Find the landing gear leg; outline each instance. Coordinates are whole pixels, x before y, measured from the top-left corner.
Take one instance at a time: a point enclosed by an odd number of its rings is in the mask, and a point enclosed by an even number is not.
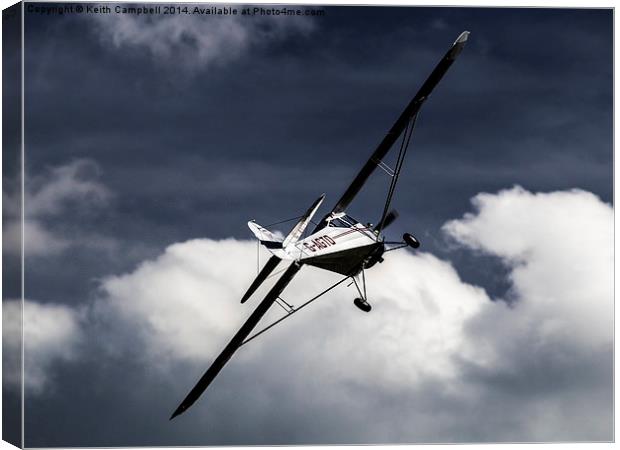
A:
[[[369,304],[367,300],[366,287],[365,274],[363,268],[361,271],[361,276],[362,288],[361,290],[356,276],[352,277],[353,280],[360,296],[354,300],[354,305],[364,312],[370,312],[372,308],[370,304]]]

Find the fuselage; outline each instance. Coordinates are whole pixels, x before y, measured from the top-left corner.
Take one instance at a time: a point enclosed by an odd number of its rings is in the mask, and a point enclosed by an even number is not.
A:
[[[357,274],[365,265],[372,265],[374,257],[379,257],[383,253],[384,245],[370,225],[364,225],[344,213],[339,213],[325,217],[311,235],[295,243],[292,247],[286,249],[287,253],[295,259],[305,264],[346,275]]]

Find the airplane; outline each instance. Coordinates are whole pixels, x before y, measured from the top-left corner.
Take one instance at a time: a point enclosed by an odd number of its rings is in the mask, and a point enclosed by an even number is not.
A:
[[[288,266],[250,316],[172,414],[170,420],[185,412],[203,393],[238,349],[347,280],[356,286],[359,296],[354,301],[355,306],[365,312],[371,312],[371,307],[366,295],[365,271],[382,262],[384,253],[406,247],[418,248],[421,244],[411,233],[404,233],[402,242],[389,242],[381,232],[397,218],[398,213],[390,208],[391,202],[420,108],[461,52],[470,33],[464,30],[459,36],[412,99],[333,208],[315,226],[314,230],[306,237],[302,237],[325,198],[325,194],[321,195],[298,220],[287,236],[283,238],[253,221],[248,222],[249,228],[262,245],[270,252],[271,256],[241,299],[244,304],[271,274],[281,261],[285,261]],[[377,167],[388,173],[391,179],[383,211],[377,225],[363,224],[346,213],[347,208]],[[342,279],[311,299],[296,308],[289,304],[280,297],[285,288],[305,264],[343,275]],[[251,332],[274,303],[278,304],[289,313],[250,337]],[[402,134],[403,138],[393,169],[382,161]]]

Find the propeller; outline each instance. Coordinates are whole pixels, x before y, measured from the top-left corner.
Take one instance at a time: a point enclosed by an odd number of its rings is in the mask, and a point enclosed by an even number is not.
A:
[[[375,231],[379,233],[390,225],[398,218],[399,214],[395,209],[393,209],[388,212],[382,220],[380,220],[374,229]]]

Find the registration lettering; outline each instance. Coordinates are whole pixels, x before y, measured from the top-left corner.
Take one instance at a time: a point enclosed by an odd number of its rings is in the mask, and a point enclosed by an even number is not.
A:
[[[335,240],[330,237],[326,235],[324,235],[311,240],[311,243],[304,243],[304,247],[309,250],[313,252],[327,248],[336,244]]]

